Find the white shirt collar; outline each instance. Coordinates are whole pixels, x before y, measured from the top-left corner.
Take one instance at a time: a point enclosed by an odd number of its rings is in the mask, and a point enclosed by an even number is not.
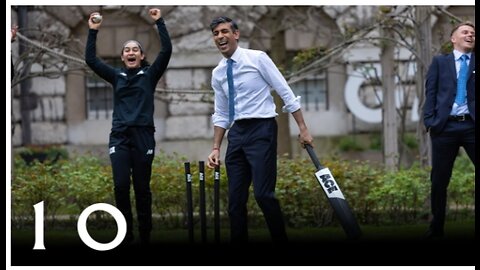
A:
[[[453,52],[455,61],[458,61],[460,57],[464,54],[466,54],[468,57],[468,59],[471,59],[471,52],[469,53],[463,53],[457,50],[454,50]]]
[[[237,62],[238,64],[241,54],[241,50],[243,49],[239,46],[237,46],[237,48],[233,54],[230,58],[231,59],[235,62]],[[228,59],[229,58],[224,58],[225,64]]]

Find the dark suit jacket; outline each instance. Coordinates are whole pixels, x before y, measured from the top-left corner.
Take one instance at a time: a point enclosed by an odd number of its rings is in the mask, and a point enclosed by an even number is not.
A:
[[[431,133],[440,133],[443,129],[447,121],[455,99],[457,86],[457,79],[454,55],[451,52],[450,54],[435,56],[429,68],[426,79],[426,98],[423,110],[424,118],[424,124],[427,129],[430,128]],[[472,52],[469,66],[467,86],[467,104],[471,117],[475,122],[475,53]]]

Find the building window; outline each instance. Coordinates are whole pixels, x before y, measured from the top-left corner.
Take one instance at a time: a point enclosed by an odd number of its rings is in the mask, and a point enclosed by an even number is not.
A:
[[[110,119],[112,115],[113,109],[113,90],[111,84],[102,79],[95,74],[92,74],[86,78],[86,107],[87,119],[92,120],[99,120]],[[114,58],[105,58],[104,61],[108,64],[117,67],[123,65],[119,56]]]
[[[306,111],[318,111],[321,109],[328,110],[328,100],[326,86],[326,77],[324,73],[312,76],[306,78],[291,85],[291,87],[295,94],[301,96],[302,109]]]
[[[95,76],[87,78],[87,119],[93,119],[97,120],[102,119],[109,119],[113,111],[113,93],[112,88],[110,84]]]

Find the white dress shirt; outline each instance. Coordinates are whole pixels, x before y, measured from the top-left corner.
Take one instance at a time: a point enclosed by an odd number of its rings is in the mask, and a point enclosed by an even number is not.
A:
[[[269,118],[277,116],[275,103],[270,91],[275,90],[286,104],[282,107],[282,111],[291,113],[300,109],[300,96],[296,97],[283,76],[270,58],[265,52],[237,47],[231,58],[234,61],[233,66],[233,80],[235,92],[235,112],[234,120],[254,118]],[[228,85],[226,73],[227,67],[227,58],[223,58],[212,72],[212,78],[211,83],[215,93],[215,110],[212,119],[214,126],[218,126],[226,129],[229,128],[228,91]]]

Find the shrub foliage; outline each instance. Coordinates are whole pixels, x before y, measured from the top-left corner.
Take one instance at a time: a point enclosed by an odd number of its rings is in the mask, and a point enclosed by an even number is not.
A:
[[[110,166],[93,156],[86,156],[69,159],[61,159],[54,163],[35,160],[28,164],[17,154],[14,159],[14,165],[11,184],[11,204],[12,226],[20,227],[33,224],[34,216],[33,205],[43,200],[46,222],[53,226],[61,220],[75,221],[77,216],[88,206],[100,202],[114,204],[112,175]],[[425,222],[429,212],[429,191],[430,187],[429,170],[416,165],[393,173],[388,173],[366,161],[333,159],[324,163],[331,171],[360,224],[401,224]],[[276,195],[280,202],[288,227],[317,227],[335,224],[338,221],[314,175],[315,171],[310,161],[304,158],[290,159],[279,158]],[[154,161],[151,182],[155,226],[173,228],[186,227],[186,184],[183,164],[188,159],[177,155],[169,156],[163,153],[157,153]],[[463,155],[457,158],[448,193],[448,208],[450,212],[446,217],[452,219],[471,218],[475,211],[475,168],[467,157]],[[228,212],[227,179],[224,165],[221,172],[220,210],[223,224],[228,226]],[[212,225],[213,209],[213,170],[206,168],[205,174],[206,184],[208,223]],[[248,204],[249,221],[252,226],[264,224],[263,216],[251,192]],[[198,164],[191,162],[193,181],[194,207],[195,219],[198,219],[199,202]],[[108,214],[95,212],[95,219],[109,219]],[[134,202],[133,187],[131,193]]]

